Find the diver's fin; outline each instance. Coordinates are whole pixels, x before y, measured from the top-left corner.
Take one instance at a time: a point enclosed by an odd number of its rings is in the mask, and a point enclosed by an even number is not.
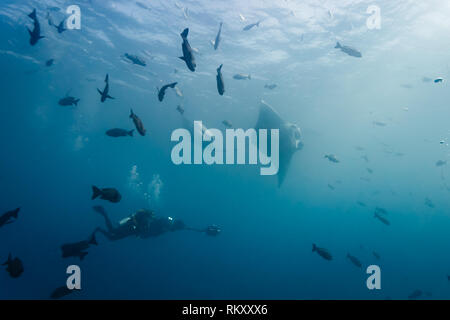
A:
[[[91,199],[95,199],[96,198],[102,194],[101,190],[97,187],[96,186],[92,186],[93,194]]]
[[[189,32],[189,28],[185,28],[181,34],[180,34],[183,39],[187,38]]]
[[[129,136],[133,136],[134,130],[135,129],[133,129],[129,131],[128,134]]]

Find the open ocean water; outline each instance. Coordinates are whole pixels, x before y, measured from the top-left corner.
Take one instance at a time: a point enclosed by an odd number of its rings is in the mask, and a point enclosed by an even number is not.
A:
[[[65,285],[68,265],[80,266],[82,291],[68,295],[65,299],[409,299],[448,299],[450,295],[450,197],[450,148],[450,91],[447,80],[450,70],[450,3],[445,1],[281,0],[115,1],[2,1],[0,5],[0,215],[19,207],[18,218],[0,228],[0,263],[7,261],[9,252],[23,262],[24,272],[13,279],[2,265],[0,272],[0,299],[47,299],[55,288]],[[276,176],[261,176],[259,165],[175,165],[171,159],[171,132],[199,120],[207,127],[225,131],[224,119],[235,128],[253,128],[257,121],[262,99],[273,107],[283,120],[296,124],[301,129],[303,149],[294,152],[281,186]],[[96,227],[105,227],[104,219],[91,207],[101,205],[115,225],[141,208],[152,210],[156,216],[180,218],[187,226],[200,229],[216,224],[222,230],[216,237],[186,229],[144,239],[134,236],[111,242],[102,234],[96,233],[97,246],[91,244],[85,257],[62,258],[61,245],[88,239]],[[55,26],[71,15],[65,10],[73,4],[81,9],[81,29],[68,29],[60,34]],[[197,67],[192,73],[182,59],[181,33],[186,27]],[[122,197],[118,203],[92,198],[92,186],[117,188]],[[381,289],[368,290],[366,267],[377,264],[381,272]],[[32,47],[27,27],[33,32],[33,20],[28,16],[35,8],[42,38]],[[111,128],[135,129],[133,137],[110,137],[104,133]],[[147,133],[141,137],[129,116],[131,107],[144,125]],[[216,70],[223,63],[224,96],[217,94]],[[168,87],[163,102],[158,101],[157,88],[177,81],[177,90]],[[97,88],[103,91],[108,73],[111,98],[102,103]],[[62,106],[57,103],[68,95],[79,100],[76,105]],[[314,244],[333,255],[328,261],[311,249]],[[124,54],[139,56],[147,65],[134,64]],[[217,51],[212,45],[222,21],[223,25]],[[335,47],[337,42],[355,49],[346,52]],[[249,75],[249,79],[234,79],[236,74]],[[361,267],[354,264],[348,255],[360,261]],[[346,53],[361,52],[362,58]]]

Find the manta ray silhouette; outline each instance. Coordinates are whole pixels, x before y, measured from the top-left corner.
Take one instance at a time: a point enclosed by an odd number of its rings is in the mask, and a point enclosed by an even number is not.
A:
[[[292,157],[296,151],[300,150],[303,146],[301,132],[298,126],[282,119],[275,109],[263,100],[261,100],[258,119],[255,128],[256,130],[263,129],[279,129],[279,160],[278,183],[278,188],[282,185],[289,167]],[[270,139],[270,134],[267,138]],[[267,145],[270,145],[269,140]]]

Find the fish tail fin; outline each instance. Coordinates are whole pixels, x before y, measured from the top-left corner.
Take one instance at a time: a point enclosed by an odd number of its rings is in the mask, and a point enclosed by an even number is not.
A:
[[[218,72],[221,71],[221,70],[223,66],[223,64],[221,64],[218,68],[217,70]]]
[[[12,256],[11,253],[9,253],[8,258],[8,260],[1,265],[5,266],[3,265],[8,265],[11,260],[12,260]]]
[[[15,209],[12,215],[13,217],[17,219],[18,217],[18,212],[19,212],[21,208],[20,207],[16,209]]]
[[[179,82],[173,82],[175,83],[171,83],[169,86],[170,88],[174,88],[177,84]]]
[[[28,17],[30,17],[32,19],[36,19],[36,9],[34,9],[33,12],[28,15]]]
[[[80,102],[80,99],[76,99],[75,101],[74,99],[74,103],[77,107],[79,100]]]
[[[113,99],[114,101],[115,98],[109,95],[107,95],[106,98]]]
[[[261,21],[258,21],[256,24],[257,27],[259,27]]]
[[[31,37],[32,35],[32,31],[27,27],[28,32]]]
[[[180,35],[183,39],[187,38],[189,32],[189,28],[185,28],[181,34]]]
[[[101,95],[103,95],[103,92],[99,89],[97,88],[98,93]]]
[[[91,236],[91,237],[88,242],[90,244],[94,245],[98,245],[98,243],[95,236],[95,231]]]
[[[81,252],[80,256],[80,260],[82,261],[88,253],[89,252]]]
[[[133,118],[134,114],[132,109],[130,109],[130,116],[128,117]]]
[[[185,57],[183,56],[181,56],[178,58],[184,61],[186,61]]]
[[[337,49],[341,48],[341,44],[338,42],[337,41],[335,48]]]
[[[315,244],[313,242],[312,247],[312,252],[316,251],[317,248]]]
[[[129,136],[133,136],[134,130],[135,129],[133,129],[129,131],[128,134]]]
[[[92,186],[93,194],[91,199],[93,200],[94,199],[101,195],[101,191],[98,187],[94,186]]]

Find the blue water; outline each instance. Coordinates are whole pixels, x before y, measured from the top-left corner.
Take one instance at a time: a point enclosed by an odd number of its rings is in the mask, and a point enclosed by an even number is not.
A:
[[[0,214],[20,206],[19,220],[0,229],[0,260],[6,260],[9,252],[23,260],[25,272],[16,280],[0,269],[0,299],[44,299],[67,280],[66,267],[74,263],[82,269],[82,290],[66,299],[405,299],[416,289],[423,291],[421,299],[449,299],[450,290],[449,194],[450,176],[447,165],[435,166],[438,160],[449,161],[449,84],[423,80],[449,77],[448,53],[450,46],[448,39],[450,4],[440,1],[255,1],[141,1],[150,11],[132,1],[2,1],[0,5],[0,149]],[[182,104],[187,120],[202,120],[207,127],[224,129],[221,121],[228,120],[238,129],[255,126],[261,98],[272,105],[283,118],[301,127],[304,147],[294,155],[285,180],[279,189],[276,176],[259,176],[259,166],[175,166],[171,160],[171,131],[184,125],[176,106]],[[62,259],[60,245],[86,239],[96,227],[105,225],[103,219],[91,209],[93,205],[103,205],[113,221],[119,221],[141,208],[151,208],[159,216],[174,216],[197,228],[218,223],[223,231],[217,238],[183,230],[150,239],[129,238],[112,243],[98,233],[99,247],[92,247],[83,262],[76,258]],[[81,30],[69,30],[60,34],[46,22],[47,11],[56,23],[69,16],[63,12],[72,3],[81,6]],[[106,130],[116,127],[134,129],[128,113],[130,108],[143,120],[148,135],[114,139],[105,135]],[[181,30],[190,27],[189,41],[197,50],[197,72],[191,73],[181,59]],[[91,185],[117,188],[123,196],[120,204],[91,199]],[[26,27],[33,27],[27,15],[36,7],[44,38],[31,47]],[[381,266],[381,290],[368,290],[366,267],[372,264]],[[373,3],[381,7],[381,29],[368,29],[366,8]],[[157,100],[156,87],[176,81],[184,97],[169,89],[162,103]],[[103,89],[105,73],[109,73],[111,93],[116,99],[101,103],[96,88]],[[215,83],[216,69],[222,62],[226,93],[219,97]],[[334,48],[337,40],[362,52],[363,58],[354,58]],[[147,61],[146,67],[129,64],[121,56],[126,52],[139,55]],[[77,107],[60,107],[57,102],[68,93],[81,99]],[[328,262],[311,250],[313,243],[330,251],[334,259]],[[390,227],[374,218],[375,207],[386,208]],[[219,50],[214,51],[209,41],[215,38],[220,21],[224,22]],[[364,264],[359,269],[346,258],[348,252]],[[233,80],[235,73],[251,74],[252,80]],[[244,32],[244,26],[262,19],[260,26]],[[334,164],[323,157],[333,153],[341,161]],[[46,68],[45,60],[55,58],[55,65]],[[272,83],[279,85],[272,91],[263,86]],[[380,261],[373,256],[373,250],[381,255]],[[428,198],[435,207],[425,204]]]

